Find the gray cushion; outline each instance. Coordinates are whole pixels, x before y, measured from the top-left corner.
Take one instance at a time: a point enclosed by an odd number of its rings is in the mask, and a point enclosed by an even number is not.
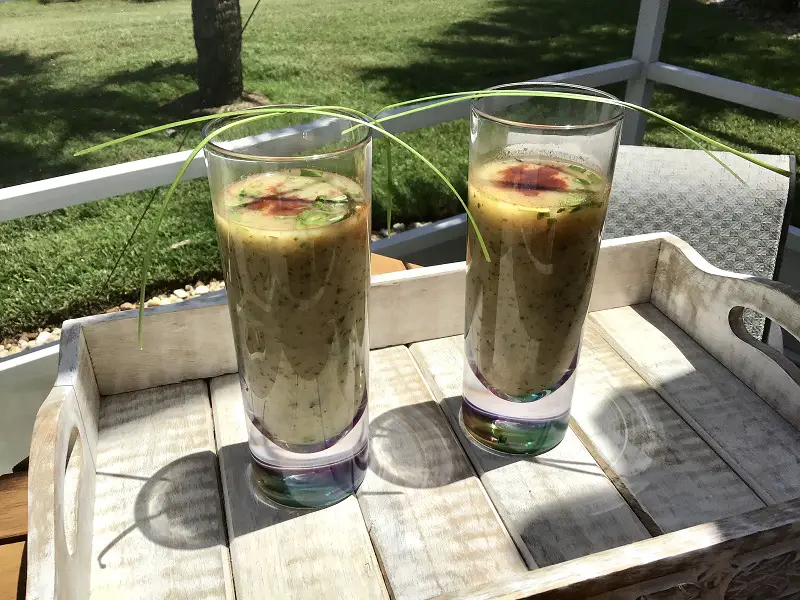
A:
[[[747,182],[748,188],[701,150],[690,150],[629,146],[622,146],[619,152],[603,237],[608,238],[663,231],[673,233],[691,245],[715,267],[773,279],[787,211],[790,185],[789,179],[727,153],[717,154]],[[761,160],[790,171],[794,166],[794,157],[782,155],[757,155]],[[750,315],[746,320],[749,330],[759,337],[763,331],[763,320]]]
[[[629,146],[621,146],[617,161],[604,236],[610,238],[661,231],[671,232],[690,244],[704,257],[718,268],[773,278],[789,193],[790,179],[726,153],[718,155],[748,183],[747,188],[702,151]],[[781,168],[790,169],[792,156],[757,155],[761,159]]]

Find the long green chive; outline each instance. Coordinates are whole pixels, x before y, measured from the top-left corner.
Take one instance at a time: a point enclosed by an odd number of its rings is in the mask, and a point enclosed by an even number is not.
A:
[[[702,134],[652,110],[620,100],[595,95],[565,92],[522,90],[480,90],[476,91],[434,95],[385,106],[381,112],[427,101],[424,106],[418,106],[383,117],[375,118],[353,109],[339,106],[317,106],[305,108],[275,107],[256,108],[209,115],[174,122],[148,129],[78,151],[77,156],[100,150],[110,146],[171,128],[198,123],[223,117],[246,117],[222,126],[204,138],[191,152],[171,184],[147,241],[141,271],[140,303],[138,319],[138,337],[140,348],[142,347],[142,329],[147,277],[154,244],[161,224],[174,193],[190,164],[203,148],[220,133],[236,126],[279,115],[297,113],[348,119],[354,123],[343,135],[360,126],[365,126],[386,136],[389,141],[400,145],[428,167],[441,179],[460,202],[477,237],[486,261],[490,258],[482,236],[464,200],[449,180],[433,163],[411,146],[386,130],[382,123],[404,116],[457,102],[488,97],[548,97],[609,104],[638,111],[666,123],[681,133],[743,183],[742,179],[730,166],[699,143],[704,142],[715,148],[727,151],[757,165],[784,176],[791,176],[790,172],[767,163]],[[387,143],[387,171],[390,195],[394,193],[390,147]],[[392,202],[391,197],[387,209],[388,229],[391,230]],[[573,207],[571,213],[581,208]],[[349,116],[348,112],[359,117]]]

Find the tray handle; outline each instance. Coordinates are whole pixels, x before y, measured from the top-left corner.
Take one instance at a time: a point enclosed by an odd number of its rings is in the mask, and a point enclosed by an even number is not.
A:
[[[29,468],[28,505],[28,542],[26,599],[31,600],[84,600],[89,597],[89,585],[95,487],[95,469],[92,444],[96,439],[96,422],[88,423],[83,419],[79,397],[84,391],[81,386],[56,385],[38,411],[32,437]]]
[[[800,339],[800,293],[786,284],[762,278],[729,272],[713,267],[685,242],[672,235],[664,235],[651,294],[651,302],[692,337],[787,420],[800,430],[800,368],[780,352],[755,338],[746,330],[742,318],[744,309],[752,309],[764,315]]]

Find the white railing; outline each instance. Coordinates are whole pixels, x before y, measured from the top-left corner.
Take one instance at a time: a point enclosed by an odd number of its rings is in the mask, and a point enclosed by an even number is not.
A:
[[[46,212],[57,209],[153,188],[172,183],[180,167],[190,155],[190,150],[115,165],[0,189],[0,222]],[[637,75],[641,68],[640,62],[629,59],[617,62],[540,78],[538,81],[566,82],[596,87],[624,81]],[[466,117],[469,109],[468,101],[445,105],[422,112],[387,121],[384,128],[391,133],[400,133]],[[206,171],[203,156],[198,154],[184,176],[185,180],[205,177]]]
[[[641,0],[632,58],[620,61],[540,78],[534,81],[566,82],[596,87],[627,81],[626,100],[645,106],[649,105],[655,83],[672,86],[794,119],[800,120],[800,97],[734,81],[658,61],[669,0]],[[188,155],[187,151],[154,157],[0,189],[0,222],[169,184]],[[402,117],[386,122],[386,129],[393,133],[400,133],[466,117],[468,113],[468,101],[463,101]],[[641,144],[645,129],[645,120],[640,113],[627,114],[623,134],[623,143]],[[205,176],[203,157],[197,156],[184,176],[187,180]],[[800,246],[800,230],[791,227],[788,243],[790,247]],[[297,133],[290,133],[279,137],[288,138]]]
[[[795,96],[687,69],[659,61],[660,52],[668,8],[669,0],[641,0],[632,56],[642,66],[639,75],[628,80],[625,100],[643,106],[650,106],[654,84],[659,83],[720,99],[794,119],[800,119],[800,97]],[[641,145],[645,131],[645,118],[639,112],[626,116],[622,142],[628,144]]]
[[[572,83],[596,87],[627,81],[626,100],[648,106],[654,84],[664,84],[732,102],[782,116],[800,120],[800,97],[730,80],[658,61],[669,0],[641,0],[632,58],[616,62],[540,78],[535,80]],[[170,184],[189,152],[179,152],[0,189],[0,222],[50,211],[61,208]],[[405,132],[465,117],[468,113],[468,103],[464,101],[397,118],[386,123],[387,130],[394,133]],[[626,118],[622,143],[640,144],[645,131],[645,120],[640,113],[630,113]],[[196,157],[186,174],[186,180],[205,176],[203,157]]]

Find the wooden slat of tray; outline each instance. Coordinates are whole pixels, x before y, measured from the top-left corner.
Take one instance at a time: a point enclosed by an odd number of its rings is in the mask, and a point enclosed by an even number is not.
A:
[[[594,326],[606,340],[734,470],[766,503],[773,503],[800,497],[800,433],[675,324],[649,303],[595,312],[590,315],[588,326]]]
[[[587,327],[584,334],[572,410],[573,428],[604,469],[645,523],[652,522],[657,528],[648,527],[653,534],[674,531],[763,507],[764,503],[732,470],[633,370],[592,327]]]
[[[67,326],[63,331],[56,386],[71,388],[75,398],[78,415],[85,426],[83,429],[92,465],[96,465],[100,392],[99,392],[95,376],[94,367],[88,348],[84,332],[76,328]],[[121,361],[117,355],[111,358],[113,362],[127,365],[128,361]]]
[[[796,338],[800,339],[800,292],[785,284],[755,277],[722,271],[709,264],[687,243],[673,236],[665,236],[659,254],[658,271],[654,279],[649,301],[739,378],[770,406],[799,430],[800,423],[800,368],[779,351],[754,339],[745,327],[742,318],[745,306],[769,318]]]
[[[395,600],[426,598],[492,581],[498,578],[524,573],[527,569],[439,408],[425,385],[407,348],[400,346],[371,352],[369,401],[371,440],[369,472],[357,494],[370,535]]]
[[[503,458],[477,449],[462,436],[458,423],[463,361],[462,338],[454,337],[412,344],[411,351],[428,383],[473,463],[498,511],[518,543],[540,567],[648,538],[648,532],[573,432],[569,431],[561,444],[545,455],[533,459]]]
[[[211,380],[211,392],[217,444],[225,503],[231,557],[237,600],[275,599],[316,600],[320,598],[385,599],[389,598],[356,498],[351,497],[331,507],[316,511],[301,511],[278,507],[259,501],[250,488],[250,458],[238,375],[228,375]]]
[[[143,328],[144,353],[139,348],[135,311],[92,317],[98,325],[85,327],[83,334],[91,351],[91,362],[95,376],[91,383],[103,396],[139,389],[144,389],[178,381],[218,376],[236,371],[236,361],[228,309],[210,295],[191,300],[196,308],[190,311],[180,309],[180,305],[164,306],[164,310],[148,315]],[[381,277],[406,269],[402,261],[372,254],[371,266],[373,274]],[[120,360],[120,356],[126,356],[129,360]],[[78,393],[79,401],[85,396]],[[213,345],[213,351],[206,350]]]
[[[233,594],[216,462],[213,428],[207,383],[200,380],[101,398],[100,409],[91,582],[92,600],[114,600],[152,598],[233,600]]]
[[[228,307],[212,305],[194,309],[190,311],[177,310],[152,314],[145,321],[143,328],[143,340],[146,351],[140,352],[137,338],[137,321],[133,311],[124,311],[132,314],[130,319],[122,312],[118,318],[101,321],[102,327],[87,327],[83,329],[90,351],[92,364],[100,394],[109,395],[137,389],[147,389],[170,382],[196,379],[228,373],[235,370],[236,363]],[[205,348],[204,352],[186,352],[190,348]],[[130,355],[133,360],[125,360]]]
[[[424,269],[414,269],[388,276],[380,275],[373,278],[369,295],[370,348],[379,348],[405,344],[413,340],[436,338],[463,329],[465,262],[434,266]]]
[[[28,488],[26,472],[0,476],[0,543],[23,540],[28,531],[27,494]]]
[[[638,542],[618,551],[612,550],[583,557],[552,568],[534,570],[522,576],[494,582],[459,592],[441,596],[434,600],[775,600],[794,600],[798,599],[797,540],[800,535],[800,498],[756,511]]]

